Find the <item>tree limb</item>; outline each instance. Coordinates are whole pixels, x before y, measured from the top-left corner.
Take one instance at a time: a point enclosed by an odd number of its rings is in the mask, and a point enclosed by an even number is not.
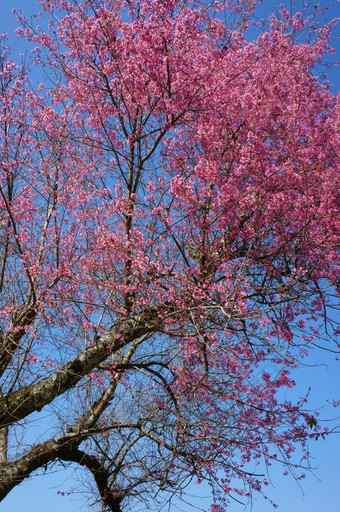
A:
[[[51,375],[29,386],[24,387],[0,399],[0,427],[9,425],[22,419],[35,411],[39,411],[45,406],[74,386],[86,375],[108,357],[109,353],[114,353],[127,344],[146,334],[155,332],[160,325],[159,317],[156,310],[149,309],[130,318],[120,321],[109,329],[107,333],[98,339],[96,345],[86,349]]]

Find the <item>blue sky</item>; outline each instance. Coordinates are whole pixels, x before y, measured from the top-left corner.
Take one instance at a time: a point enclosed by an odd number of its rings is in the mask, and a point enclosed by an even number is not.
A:
[[[335,434],[325,440],[319,440],[311,445],[311,456],[315,474],[308,474],[299,486],[292,478],[282,476],[282,468],[273,469],[271,476],[273,486],[267,493],[279,506],[279,512],[340,512],[340,427],[339,434]],[[80,512],[88,510],[88,503],[77,493],[78,484],[74,477],[75,469],[64,470],[60,467],[53,472],[22,483],[2,502],[0,508],[1,512],[14,512],[18,511],[31,512]],[[339,364],[331,353],[319,351],[312,355],[309,367],[302,368],[295,376],[298,391],[301,396],[311,387],[311,407],[318,407],[328,399],[339,398],[340,382]],[[13,31],[17,24],[11,12],[14,7],[22,10],[29,15],[37,10],[36,0],[0,0],[0,33],[8,32],[10,45],[15,44],[16,51],[25,51],[22,41],[16,41]],[[272,506],[260,497],[255,497],[252,506],[252,512],[268,512],[274,510]],[[261,17],[275,9],[280,2],[273,0],[263,0],[261,8]],[[191,500],[200,510],[207,511],[209,501],[201,497]],[[175,502],[170,508],[170,512],[195,510],[184,504]],[[208,495],[209,490],[203,485],[191,488],[191,495]],[[243,512],[244,506],[232,503],[228,512]],[[339,79],[337,84],[334,70],[329,76],[330,80],[334,85],[334,90],[339,90]],[[72,486],[75,490],[74,494],[65,497],[58,494],[58,490],[68,492]],[[329,9],[330,17],[337,14],[336,4]],[[340,416],[340,409],[330,410],[329,415]],[[325,8],[330,3],[324,0],[318,3]],[[340,418],[332,424],[340,424]]]

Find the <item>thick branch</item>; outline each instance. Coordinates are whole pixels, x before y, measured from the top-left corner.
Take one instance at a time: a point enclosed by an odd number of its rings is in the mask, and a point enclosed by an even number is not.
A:
[[[21,483],[24,479],[29,477],[32,472],[57,458],[62,449],[65,449],[67,436],[63,436],[59,438],[54,438],[47,441],[32,448],[29,453],[17,460],[10,463],[1,465],[0,470],[0,501],[2,501],[9,493],[12,489]]]
[[[119,494],[115,496],[109,491],[109,482],[110,474],[96,458],[95,456],[89,455],[75,447],[70,446],[63,451],[59,458],[65,461],[72,461],[84,466],[91,471],[96,482],[99,492],[104,504],[110,508],[112,512],[121,512],[120,502],[122,501],[123,496]]]
[[[24,387],[0,399],[0,426],[9,425],[22,419],[35,411],[39,411],[45,406],[74,386],[86,375],[108,357],[109,353],[114,353],[127,344],[146,334],[154,332],[159,326],[159,319],[156,310],[148,310],[132,317],[121,321],[115,325],[104,335],[98,339],[96,345],[86,349],[58,370],[49,376],[29,386]]]
[[[37,313],[33,307],[23,307],[22,311],[13,316],[13,320],[9,332],[5,333],[0,333],[0,377],[2,376],[13,357],[19,345],[20,339],[26,334],[28,326],[32,325]]]
[[[0,466],[3,464],[7,463],[8,440],[8,427],[2,427],[4,428],[0,428]],[[0,397],[2,397],[2,393],[0,389]]]
[[[32,472],[41,467],[56,459],[67,461],[73,461],[85,466],[92,472],[102,499],[105,504],[111,508],[112,512],[121,512],[119,503],[123,497],[113,496],[108,490],[108,483],[110,475],[94,456],[88,455],[78,449],[78,445],[81,441],[78,436],[77,440],[71,435],[66,435],[58,438],[54,438],[32,448],[29,453],[14,462],[7,464],[3,464],[0,470],[0,502],[4,499],[14,487],[30,476]]]

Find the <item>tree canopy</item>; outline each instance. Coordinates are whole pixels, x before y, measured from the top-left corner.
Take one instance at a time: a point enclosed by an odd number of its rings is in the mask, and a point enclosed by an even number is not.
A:
[[[315,71],[330,47],[331,23],[320,25],[318,8],[294,13],[284,7],[266,22],[256,24],[259,35],[253,42],[247,39],[257,1],[115,0],[40,0],[49,28],[38,28],[20,13],[18,35],[34,43],[31,65],[14,63],[3,40],[0,64],[0,245],[0,340],[0,500],[25,479],[58,461],[77,463],[91,472],[102,511],[155,510],[173,496],[181,497],[189,482],[207,480],[211,486],[214,512],[226,511],[229,498],[241,500],[269,484],[260,467],[276,464],[298,465],[293,453],[298,446],[307,458],[307,440],[328,433],[306,407],[306,397],[295,401],[285,399],[282,389],[295,386],[290,373],[313,345],[336,348],[338,328],[327,308],[336,306],[339,283],[339,100]],[[36,85],[34,66],[46,76],[43,82]]]

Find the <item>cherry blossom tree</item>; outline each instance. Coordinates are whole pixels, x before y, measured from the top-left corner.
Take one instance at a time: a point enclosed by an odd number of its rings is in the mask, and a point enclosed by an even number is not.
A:
[[[47,30],[34,26],[20,13],[18,35],[34,43],[31,68],[14,64],[3,40],[0,71],[1,99],[0,240],[1,244],[0,449],[0,500],[25,479],[59,461],[78,464],[91,474],[98,504],[106,511],[153,510],[173,496],[181,497],[190,481],[206,480],[211,486],[215,512],[225,511],[230,498],[241,500],[269,484],[262,468],[278,462],[292,468],[308,464],[308,440],[328,433],[306,407],[306,399],[286,400],[281,389],[294,387],[290,372],[315,344],[327,349],[337,330],[327,308],[334,303],[338,283],[339,213],[338,167],[339,141],[339,102],[315,71],[328,48],[332,24],[316,24],[317,9],[308,16],[284,9],[264,24],[256,40],[249,42],[244,34],[253,23],[256,0],[229,1],[143,0],[52,0],[39,2],[50,24]],[[30,74],[36,64],[48,78],[38,86]]]

